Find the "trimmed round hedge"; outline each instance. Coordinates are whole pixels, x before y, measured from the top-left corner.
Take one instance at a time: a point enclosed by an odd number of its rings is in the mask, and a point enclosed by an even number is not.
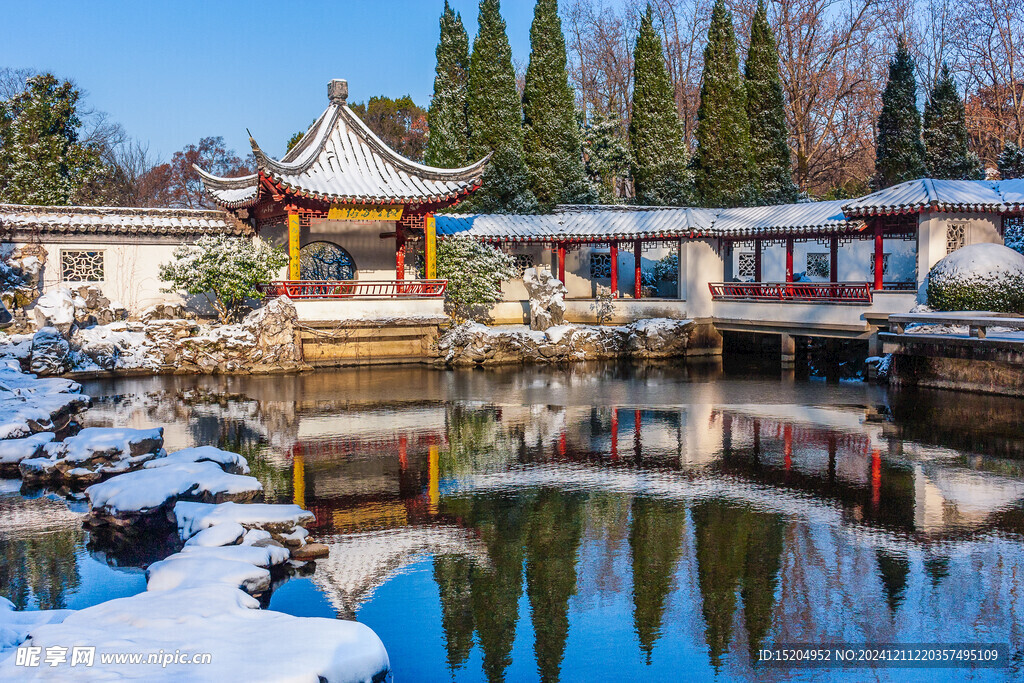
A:
[[[965,246],[942,259],[933,267],[928,276],[927,301],[929,306],[938,311],[987,311],[1024,313],[1024,255],[1002,245],[984,243]]]

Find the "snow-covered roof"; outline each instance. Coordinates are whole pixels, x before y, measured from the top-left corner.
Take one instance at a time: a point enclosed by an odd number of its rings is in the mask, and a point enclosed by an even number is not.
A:
[[[436,224],[439,237],[473,237],[486,241],[552,242],[569,240],[594,241],[690,237],[727,237],[736,238],[785,234],[844,232],[863,229],[864,223],[857,219],[850,220],[842,212],[842,200],[783,205],[726,209],[637,207],[562,207],[553,215],[437,215]]]
[[[272,159],[250,138],[257,169],[256,174],[240,178],[223,178],[211,175],[197,167],[208,192],[221,205],[230,208],[249,207],[258,201],[261,178],[267,179],[271,186],[297,195],[331,202],[384,203],[402,204],[439,202],[457,199],[478,187],[489,156],[468,167],[453,169],[434,168],[408,160],[389,148],[347,105],[347,82],[335,79],[328,86],[330,104],[299,142],[280,160]]]
[[[0,204],[0,231],[16,239],[27,234],[112,235],[134,236],[143,235],[189,236],[211,234],[252,235],[251,227],[235,219],[224,211],[159,208],[53,206],[39,206]]]
[[[955,211],[1014,212],[1024,210],[1024,179],[1006,180],[944,180],[924,178],[898,184],[863,197],[845,202],[841,208],[849,216],[867,216],[885,214],[918,213],[924,210]]]

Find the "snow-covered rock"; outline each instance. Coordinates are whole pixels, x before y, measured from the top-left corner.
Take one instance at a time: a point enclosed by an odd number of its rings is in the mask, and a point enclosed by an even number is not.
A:
[[[108,428],[87,428],[61,442],[53,442],[44,446],[44,457],[23,460],[19,466],[22,478],[29,482],[52,480],[72,484],[88,484],[97,482],[107,477],[138,469],[147,461],[163,455],[163,427],[151,429]]]
[[[224,472],[241,475],[249,474],[249,468],[246,458],[236,453],[211,446],[200,446],[182,449],[147,462],[142,466],[148,469],[165,467],[185,463],[213,462],[219,465]]]
[[[70,348],[68,342],[56,327],[42,327],[32,338],[30,357],[30,370],[40,376],[57,375],[64,373],[67,369],[68,365],[67,361]]]
[[[92,508],[90,521],[93,525],[108,522],[113,518],[123,521],[134,521],[137,517],[167,510],[177,501],[186,500],[215,503],[231,501],[249,502],[262,493],[263,486],[256,478],[225,472],[216,462],[204,461],[197,462],[177,461],[161,466],[124,473],[89,487],[86,491]]]
[[[236,561],[247,562],[259,567],[270,568],[281,565],[288,561],[290,554],[287,548],[277,545],[270,545],[258,546],[246,545],[208,546],[186,545],[177,556],[209,558],[216,558]]]
[[[314,514],[294,504],[238,504],[229,502],[217,505],[187,502],[179,502],[174,507],[174,512],[181,539],[186,540],[204,529],[223,523],[236,523],[247,529],[261,529],[276,537],[290,534],[303,525],[315,521]]]
[[[927,289],[928,303],[934,310],[949,311],[991,311],[1024,313],[1024,255],[1002,245],[987,243],[980,243],[965,246],[953,252],[938,262],[929,273]]]
[[[550,327],[543,331],[531,330],[523,326],[504,326],[490,327],[476,323],[467,323],[451,329],[438,340],[441,362],[451,366],[482,364],[537,362],[542,363],[614,358],[618,357],[659,358],[685,355],[694,323],[690,320],[659,319],[640,320],[629,325],[611,327],[564,324]]]
[[[148,591],[167,591],[216,584],[239,588],[250,594],[258,594],[270,588],[271,578],[269,570],[245,561],[188,554],[177,554],[152,564],[146,571]]]
[[[530,319],[530,328],[534,330],[545,330],[553,326],[560,325],[563,321],[566,308],[564,300],[567,293],[567,287],[546,269],[528,268],[524,272],[523,281],[529,295]]]
[[[218,547],[239,544],[246,536],[247,532],[240,524],[232,522],[215,525],[203,530],[188,539],[185,543],[185,547],[197,546],[202,547]],[[266,534],[266,538],[270,539],[270,534],[261,530],[254,530],[248,533],[261,533]]]
[[[319,618],[302,618],[260,609],[258,601],[237,589],[214,584],[188,589],[164,591],[148,591],[132,597],[116,599],[66,615],[62,623],[35,628],[26,645],[43,647],[83,644],[97,647],[93,667],[16,667],[12,657],[0,663],[0,680],[30,680],[74,675],[76,680],[152,680],[159,677],[184,680],[315,681],[346,683],[383,681],[390,668],[388,655],[378,636],[368,627],[357,622]],[[160,653],[210,653],[211,664],[101,664],[101,654],[117,652]]]
[[[71,614],[73,610],[38,610],[18,611],[13,604],[5,598],[0,597],[0,663],[13,653],[17,646],[24,641],[32,630],[43,625],[61,623],[67,616]],[[6,680],[16,680],[14,677]]]
[[[0,440],[0,475],[16,475],[18,471],[18,465],[22,460],[39,457],[42,453],[44,445],[52,441],[55,437],[54,432],[40,432],[23,438]]]
[[[252,362],[277,366],[293,365],[302,361],[301,346],[296,341],[298,318],[296,308],[287,297],[275,297],[246,316],[242,323],[242,327],[249,331],[255,339],[255,349],[251,357]]]
[[[57,378],[38,378],[30,374],[22,373],[17,362],[12,360],[0,360],[0,439],[20,438],[40,431],[56,431],[66,426],[72,416],[90,405],[90,397],[80,394],[80,385],[74,381]]]
[[[68,336],[75,322],[76,314],[76,306],[75,297],[71,290],[65,287],[61,287],[52,290],[43,295],[37,300],[32,312],[37,328],[41,330],[45,328],[53,328],[59,331],[61,335]],[[84,309],[84,300],[81,305]]]

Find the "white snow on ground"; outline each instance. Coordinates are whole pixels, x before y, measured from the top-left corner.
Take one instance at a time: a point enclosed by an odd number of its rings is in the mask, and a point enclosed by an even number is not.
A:
[[[242,540],[246,534],[246,530],[239,524],[231,522],[219,524],[201,531],[186,541],[185,547],[197,546],[202,547],[216,547],[232,545]],[[270,533],[266,533],[266,538],[270,538]]]
[[[192,462],[179,460],[161,466],[124,473],[89,487],[86,491],[94,511],[115,515],[129,513],[146,514],[182,497],[193,497],[213,499],[219,496],[251,495],[263,491],[262,484],[254,477],[225,473],[217,463],[208,461]],[[160,461],[149,461],[148,465]]]
[[[77,382],[58,378],[37,379],[34,375],[22,373],[17,361],[0,359],[0,439],[20,438],[36,432],[49,430],[54,427],[53,420],[59,415],[66,415],[80,411],[90,405],[90,398],[79,393],[81,387]]]
[[[24,438],[5,440],[0,441],[0,464],[5,465],[18,464],[21,460],[38,456],[41,452],[44,445],[52,441],[55,437],[54,432],[40,432]]]
[[[186,554],[177,554],[152,564],[146,571],[148,591],[167,591],[177,589],[191,588],[211,584],[219,584],[242,589],[251,594],[263,592],[270,587],[270,574],[268,570],[245,561],[212,557],[194,556]]]
[[[171,591],[150,591],[131,597],[112,600],[68,615],[61,624],[35,628],[27,645],[43,647],[97,646],[93,667],[15,667],[13,657],[0,663],[0,680],[28,680],[51,679],[62,675],[84,681],[120,679],[149,681],[159,677],[177,680],[312,681],[323,680],[333,683],[368,682],[391,666],[384,645],[370,628],[356,622],[318,618],[301,618],[259,609],[259,602],[241,591],[223,585],[210,585]],[[101,654],[118,652],[159,653],[210,653],[211,664],[100,664]]]
[[[211,462],[220,465],[224,471],[236,474],[249,474],[248,461],[241,455],[210,446],[199,446],[187,448],[171,453],[166,456],[149,461],[144,464],[144,468],[158,468],[185,463]]]
[[[70,610],[42,610],[20,611],[15,610],[15,605],[5,598],[0,597],[0,667],[5,658],[12,654],[18,645],[28,637],[29,632],[39,626],[54,623],[59,623],[74,611]],[[6,680],[17,680],[11,677]]]
[[[219,547],[208,547],[192,545],[184,547],[181,553],[170,557],[207,558],[213,558],[243,562],[247,562],[259,567],[268,568],[282,564],[288,561],[291,555],[287,548],[277,545],[256,546],[246,545],[231,545]]]
[[[295,504],[238,504],[230,502],[217,505],[201,503],[179,502],[174,506],[174,513],[181,538],[186,540],[202,530],[222,523],[235,522],[247,528],[270,529],[274,526],[283,530],[315,521],[315,515]]]

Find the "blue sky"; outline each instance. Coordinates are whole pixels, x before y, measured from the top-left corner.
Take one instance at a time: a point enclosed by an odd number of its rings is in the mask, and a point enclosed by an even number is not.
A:
[[[239,153],[248,152],[247,126],[264,149],[275,155],[283,154],[286,141],[294,132],[305,129],[326,107],[326,83],[331,78],[348,78],[351,101],[361,101],[377,94],[397,96],[409,93],[420,106],[427,106],[431,95],[439,19],[444,0],[362,0],[253,2],[177,0],[0,0],[5,35],[0,44],[0,66],[46,70],[74,80],[88,93],[88,103],[124,125],[130,134],[150,144],[150,151],[168,161],[173,152],[205,135],[220,135]],[[527,63],[533,0],[501,0],[514,58]],[[449,0],[462,15],[471,38],[476,33],[477,0]]]

